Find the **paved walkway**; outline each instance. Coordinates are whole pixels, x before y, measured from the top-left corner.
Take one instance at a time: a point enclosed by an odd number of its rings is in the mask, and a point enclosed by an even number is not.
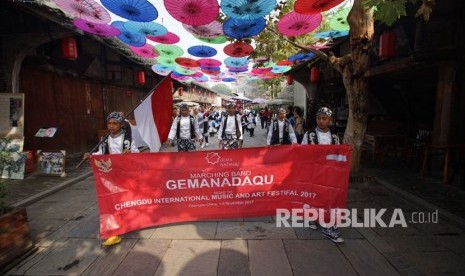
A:
[[[126,234],[121,244],[108,248],[101,247],[99,237],[98,210],[93,179],[87,166],[75,176],[84,178],[34,202],[27,207],[32,236],[38,250],[10,270],[6,275],[268,275],[465,275],[465,234],[460,222],[450,218],[450,213],[441,209],[438,223],[410,224],[406,227],[340,228],[341,232],[346,241],[342,244],[336,244],[322,237],[318,231],[300,228],[277,228],[273,217],[268,217],[182,223],[150,228]],[[390,218],[395,208],[401,208],[408,222],[418,212],[429,215],[433,209],[425,207],[424,203],[400,191],[395,191],[389,184],[372,181],[350,183],[348,197],[348,208],[357,208],[359,219],[363,216],[362,208],[388,208],[383,218]],[[265,132],[258,128],[255,138],[246,137],[245,144],[255,146],[264,145]],[[217,147],[217,142],[214,138],[209,148]],[[49,180],[61,185],[57,179]],[[36,182],[46,181],[37,177]],[[28,199],[21,199],[27,205]]]

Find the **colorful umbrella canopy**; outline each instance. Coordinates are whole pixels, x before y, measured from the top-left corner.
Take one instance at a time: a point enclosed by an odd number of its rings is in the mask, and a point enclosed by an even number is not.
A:
[[[218,60],[209,58],[205,58],[203,59],[199,59],[198,61],[200,64],[200,66],[205,66],[212,67],[221,66],[222,64],[222,62]]]
[[[321,12],[326,11],[336,6],[345,1],[346,0],[297,0],[294,5],[294,11],[298,13],[305,14],[312,14]]]
[[[156,58],[156,61],[160,64],[166,66],[176,66],[177,64],[174,59],[175,58],[170,57],[160,56]]]
[[[238,67],[247,65],[249,64],[249,60],[246,58],[241,58],[229,57],[225,59],[224,64],[227,66],[234,66]]]
[[[115,14],[119,16],[132,21],[145,22],[150,22],[154,20],[158,17],[158,12],[154,6],[150,2],[146,0],[101,0],[102,5]]]
[[[280,33],[287,36],[299,36],[310,32],[316,29],[320,25],[322,20],[322,16],[320,13],[312,14],[300,14],[292,11],[281,18],[277,25],[277,28]]]
[[[111,22],[111,17],[107,10],[103,6],[96,2],[92,0],[81,1],[73,0],[54,0],[58,7],[64,11],[76,17],[92,22],[103,24]]]
[[[254,98],[252,101],[252,103],[261,104],[265,104],[269,101],[268,100],[261,98],[257,97],[259,98]]]
[[[219,36],[224,34],[223,31],[223,26],[220,22],[216,21],[214,21],[207,24],[198,26],[193,26],[185,24],[183,24],[183,27],[190,33],[195,36],[199,36],[203,38],[211,38]]]
[[[220,71],[221,69],[221,67],[217,66],[200,66],[200,68],[205,70],[212,71]]]
[[[201,73],[202,72],[209,75],[217,75],[221,73],[221,71],[219,70],[213,70],[201,69]]]
[[[253,68],[251,72],[252,73],[257,75],[261,75],[271,71],[272,69],[272,67],[259,67],[257,68]]]
[[[217,0],[164,0],[164,4],[166,9],[171,16],[175,19],[185,24],[195,26],[204,25],[216,20],[219,14],[219,6]]]
[[[283,60],[279,61],[275,64],[281,66],[285,66],[292,65],[293,63],[287,60]]]
[[[281,74],[286,72],[292,69],[292,67],[290,66],[274,66],[270,72],[276,74]]]
[[[332,16],[329,22],[329,27],[334,30],[341,31],[345,31],[350,29],[349,25],[347,21],[347,17],[349,13],[351,8],[346,8],[339,10],[337,13]]]
[[[205,37],[193,36],[196,38],[200,40],[201,41],[212,44],[222,44],[226,42],[227,40],[226,36],[222,35],[215,37],[208,38],[210,37]]]
[[[163,44],[175,44],[179,42],[180,40],[179,36],[173,33],[169,32],[168,31],[165,35],[159,36],[146,36],[146,38],[152,41]]]
[[[299,62],[304,60],[308,60],[314,58],[315,54],[314,54],[310,52],[308,53],[298,53],[294,55],[289,57],[288,60],[292,62]]]
[[[212,57],[216,55],[217,54],[217,50],[214,48],[209,46],[201,45],[195,45],[197,46],[192,46],[187,50],[189,54],[198,57]]]
[[[157,73],[163,71],[168,73],[174,70],[175,70],[176,67],[174,66],[169,66],[160,64],[156,64],[151,67],[153,71]]]
[[[131,51],[138,55],[142,57],[149,58],[154,58],[158,57],[158,53],[155,52],[152,45],[148,44],[143,45],[145,46],[139,47],[130,46],[128,47],[132,50]]]
[[[167,57],[172,59],[182,56],[184,53],[183,49],[180,47],[176,45],[169,45],[163,44],[159,44],[154,46],[155,51],[158,52],[160,56]]]
[[[190,70],[178,67],[176,67],[175,71],[173,72],[175,72],[182,75],[192,75],[197,71],[193,70]]]
[[[145,36],[149,35],[152,36],[160,36],[164,35],[168,32],[166,27],[160,24],[153,22],[141,22],[129,21],[124,23],[124,28],[127,30],[136,34],[140,34]]]
[[[348,35],[349,33],[348,29],[347,31],[330,31],[322,32],[314,34],[314,37],[322,39],[328,38],[332,38],[331,39],[339,37]]]
[[[254,48],[249,44],[242,42],[235,42],[224,47],[224,53],[232,57],[242,57],[249,56],[254,50]]]
[[[264,29],[266,25],[266,21],[264,18],[252,19],[251,20],[247,19],[243,20],[243,19],[230,18],[225,21],[223,26],[223,30],[225,35],[236,39],[241,39],[256,36]]]
[[[86,32],[102,36],[117,36],[121,34],[120,30],[112,26],[105,24],[100,24],[77,18],[73,20],[73,24],[78,28]]]
[[[233,18],[251,20],[261,18],[265,16],[269,13],[275,8],[277,1],[275,0],[221,0],[221,11],[229,17]]]
[[[200,66],[199,62],[193,59],[185,57],[179,57],[175,59],[175,62],[179,65],[185,67],[198,67]]]
[[[227,77],[220,79],[224,82],[232,82],[236,81],[236,78],[232,77]]]
[[[248,71],[248,68],[240,67],[232,67],[227,70],[231,73],[239,73]]]
[[[121,34],[116,37],[124,43],[133,46],[140,47],[145,45],[146,41],[145,36],[139,34],[135,34],[126,30],[124,27],[124,22],[119,21],[115,21],[111,23],[111,26],[115,27],[121,31]]]

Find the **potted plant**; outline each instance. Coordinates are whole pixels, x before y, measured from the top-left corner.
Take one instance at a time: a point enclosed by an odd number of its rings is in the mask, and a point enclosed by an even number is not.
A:
[[[26,210],[24,207],[14,208],[7,203],[6,200],[7,193],[6,192],[5,182],[0,179],[0,273],[5,270],[22,256],[26,253],[31,252],[34,248],[29,232],[29,225]]]

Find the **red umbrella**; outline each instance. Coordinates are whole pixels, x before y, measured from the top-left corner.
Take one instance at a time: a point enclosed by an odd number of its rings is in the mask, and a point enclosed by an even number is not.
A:
[[[132,50],[131,51],[138,55],[142,57],[149,58],[155,58],[159,56],[157,52],[154,51],[153,46],[149,44],[145,44],[145,45],[141,47],[130,46],[128,47]]]
[[[228,55],[228,56],[237,57],[242,57],[249,56],[254,50],[254,48],[249,44],[242,42],[235,42],[224,47],[224,53]]]
[[[288,66],[294,64],[288,60],[280,60],[282,61],[278,61],[276,64],[276,65],[283,66]]]
[[[100,24],[77,18],[73,20],[73,24],[78,28],[86,32],[102,36],[118,36],[122,33],[121,32],[120,30],[110,25],[106,24]]]
[[[209,75],[217,75],[221,73],[221,71],[219,70],[215,71],[213,70],[201,69],[202,72]]]
[[[180,41],[180,40],[179,36],[173,33],[169,32],[162,36],[146,36],[146,38],[152,41],[163,44],[175,44]]]
[[[54,0],[58,7],[64,11],[71,14],[76,17],[89,21],[103,24],[111,22],[111,17],[107,10],[103,6],[96,2],[92,0]]]
[[[183,24],[183,27],[190,33],[195,36],[199,36],[203,38],[211,38],[220,36],[224,34],[223,31],[223,26],[220,22],[216,21],[214,21],[207,24],[199,26],[194,26]]]
[[[280,33],[287,36],[297,36],[305,34],[310,32],[317,28],[321,23],[322,19],[322,15],[320,13],[310,14],[302,14],[292,11],[281,18],[277,25],[277,28]]]
[[[197,61],[193,59],[184,57],[179,57],[175,59],[175,62],[180,65],[184,67],[188,67],[190,68],[195,67],[199,67],[200,65],[201,64]]]
[[[214,67],[221,66],[222,64],[222,62],[218,60],[210,58],[206,58],[202,59],[199,59],[198,61],[200,65],[200,66],[209,67]]]
[[[194,26],[204,25],[213,21],[218,17],[219,13],[219,5],[217,0],[164,0],[164,4],[166,9],[171,16],[175,19],[183,23]]]
[[[346,0],[297,0],[294,5],[294,11],[298,13],[305,14],[311,14],[326,11],[336,6],[345,1]]]

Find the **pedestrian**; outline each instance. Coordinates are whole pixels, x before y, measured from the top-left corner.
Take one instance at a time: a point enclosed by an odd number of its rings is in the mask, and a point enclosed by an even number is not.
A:
[[[306,132],[303,137],[302,144],[321,145],[340,144],[338,136],[336,134],[332,134],[329,126],[331,122],[332,118],[332,111],[327,107],[321,107],[316,114],[316,120],[317,126],[316,128]],[[335,226],[329,227],[325,227],[325,225],[320,225],[322,235],[328,238],[334,242],[339,243],[344,242],[344,238],[340,237],[336,227]],[[310,222],[310,228],[317,229],[315,222]]]
[[[203,113],[203,107],[199,109],[198,107],[194,107],[193,111],[193,115],[196,120],[197,120],[199,128],[200,133],[204,136],[204,123],[205,119]],[[203,139],[199,141],[200,145],[200,148],[204,148],[205,146],[205,136],[204,139]],[[207,136],[208,138],[208,135]]]
[[[202,135],[200,132],[198,122],[193,116],[189,114],[189,107],[184,103],[179,105],[180,111],[180,115],[176,117],[172,124],[171,129],[169,133],[167,143],[171,144],[176,137],[179,152],[194,151],[196,150],[196,141],[202,141]]]
[[[261,108],[259,112],[260,121],[261,125],[261,128],[264,129],[265,125],[266,118],[265,117],[264,112],[264,108]]]
[[[293,111],[294,117],[293,115],[292,120],[291,125],[292,123],[296,136],[298,144],[299,143],[301,143],[303,138],[305,127],[305,120],[303,117],[303,112],[301,108],[297,106],[295,106]]]
[[[294,130],[291,124],[286,118],[286,110],[283,108],[279,108],[277,118],[272,120],[270,127],[268,131],[267,139],[266,144],[269,145],[297,144],[297,141]]]
[[[239,112],[238,114],[240,115],[241,121],[242,131],[243,135],[246,131],[248,131],[247,127],[248,123],[247,115],[244,112],[243,108],[241,108],[243,107],[239,108]]]
[[[90,155],[116,154],[137,153],[139,152],[134,142],[130,137],[131,137],[123,128],[125,124],[125,119],[119,114],[121,113],[115,111],[109,114],[107,118],[107,128],[109,132],[108,136],[102,137],[103,140],[99,147],[98,152],[89,153],[85,153],[83,157],[85,159],[89,159]],[[101,245],[108,246],[118,244],[122,240],[120,236],[112,236],[105,240]]]
[[[218,138],[219,142],[218,147],[222,149],[234,149],[241,148],[243,144],[243,134],[241,126],[241,118],[239,114],[236,114],[236,107],[234,103],[229,103],[227,106],[227,114],[222,117],[220,126],[218,132]]]
[[[250,111],[247,116],[248,123],[247,127],[249,131],[250,135],[250,137],[254,137],[254,130],[256,126],[256,113],[254,109],[250,108]]]
[[[268,107],[269,106],[265,106],[263,115],[265,119],[265,128],[268,128],[271,120],[271,116],[270,111]]]

